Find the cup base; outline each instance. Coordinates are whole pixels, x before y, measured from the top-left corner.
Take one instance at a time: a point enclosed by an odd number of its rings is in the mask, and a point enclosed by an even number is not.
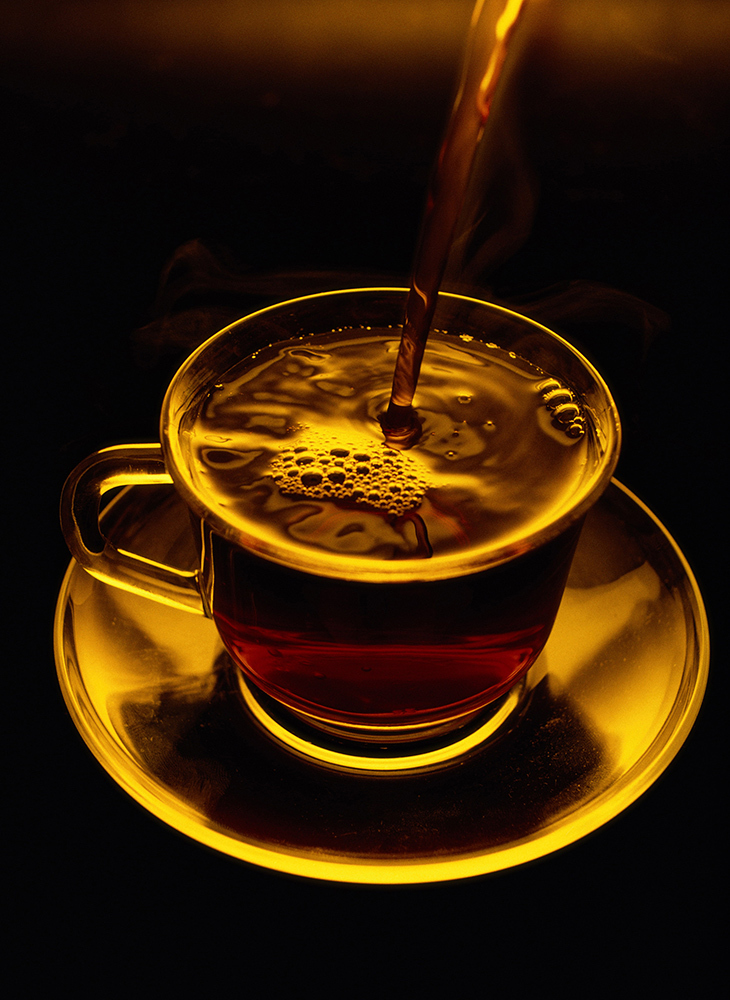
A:
[[[236,683],[247,709],[268,734],[295,752],[333,767],[372,771],[405,771],[450,762],[493,737],[517,711],[529,687],[527,677],[522,677],[511,690],[483,709],[444,722],[397,727],[342,727],[306,716],[283,706],[260,690],[240,672],[236,671]]]

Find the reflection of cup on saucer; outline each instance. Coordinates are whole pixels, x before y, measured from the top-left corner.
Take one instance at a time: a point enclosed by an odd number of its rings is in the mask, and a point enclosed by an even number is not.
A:
[[[418,443],[406,452],[386,448],[378,418],[387,404],[406,294],[403,290],[369,289],[310,296],[262,310],[233,324],[202,345],[179,370],[166,394],[161,421],[162,446],[133,445],[107,449],[82,462],[68,479],[62,503],[63,530],[75,559],[91,574],[115,586],[211,617],[250,688],[276,704],[291,720],[353,740],[397,744],[457,731],[515,686],[542,651],[555,619],[584,515],[605,490],[617,461],[620,435],[615,405],[599,374],[570,345],[540,325],[505,309],[455,295],[441,294],[414,404],[423,428]],[[200,548],[200,568],[186,573],[111,545],[98,528],[99,498],[115,485],[172,482],[189,509]]]

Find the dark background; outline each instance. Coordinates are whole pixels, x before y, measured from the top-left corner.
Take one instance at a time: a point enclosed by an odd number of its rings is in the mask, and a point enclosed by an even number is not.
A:
[[[306,881],[250,867],[192,843],[144,812],[104,773],[73,728],[56,685],[51,640],[54,603],[69,558],[57,526],[57,500],[64,478],[77,461],[104,444],[156,439],[158,411],[166,383],[206,323],[309,288],[351,284],[354,275],[407,279],[431,167],[449,107],[471,3],[195,4],[166,0],[138,5],[109,2],[4,4],[2,93],[6,427],[6,550],[10,555],[7,742],[11,891],[6,897],[27,984],[43,963],[71,982],[170,985],[174,978],[246,988],[252,976],[265,974],[271,990],[307,985],[349,991],[359,980],[375,989],[470,989],[475,970],[484,989],[506,981],[515,996],[541,986],[656,989],[665,982],[714,997],[719,896],[726,616],[719,583],[726,503],[726,245],[728,4],[716,4],[712,31],[692,34],[682,59],[645,88],[630,130],[617,127],[637,110],[628,90],[620,99],[607,137],[593,134],[597,91],[589,93],[570,125],[549,131],[563,115],[549,104],[530,134],[542,192],[530,239],[488,279],[502,300],[545,300],[542,289],[578,279],[616,288],[668,314],[671,326],[631,300],[607,297],[605,317],[574,307],[561,325],[591,352],[617,394],[627,437],[617,476],[653,509],[681,545],[706,597],[714,645],[710,686],[697,724],[676,760],[642,799],[606,827],[553,857],[491,877],[422,887],[371,888]],[[159,275],[178,247],[198,239],[236,279],[184,281],[182,295],[158,296]],[[160,315],[172,305],[179,341],[166,341]],[[699,18],[704,4],[686,5]]]

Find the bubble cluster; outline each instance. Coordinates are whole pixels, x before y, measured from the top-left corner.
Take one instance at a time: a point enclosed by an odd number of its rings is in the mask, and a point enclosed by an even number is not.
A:
[[[582,437],[585,432],[585,419],[573,392],[554,378],[549,378],[537,384],[537,390],[541,392],[544,404],[551,413],[553,425],[564,432],[569,437],[575,439]]]
[[[365,436],[358,441],[354,435],[345,440],[334,434],[306,428],[294,440],[290,448],[279,453],[270,462],[269,472],[282,494],[324,500],[339,500],[356,503],[399,517],[419,506],[430,483],[427,469],[413,456],[392,449]]]

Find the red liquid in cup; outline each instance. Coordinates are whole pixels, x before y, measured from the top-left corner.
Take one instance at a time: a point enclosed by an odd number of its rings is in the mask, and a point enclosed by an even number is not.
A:
[[[579,530],[576,525],[561,537],[515,563],[452,580],[396,584],[348,582],[303,574],[236,550],[218,537],[213,542],[216,565],[214,618],[226,646],[252,682],[277,701],[318,718],[357,725],[434,722],[480,709],[510,689],[532,664],[546,642],[560,602]]]

